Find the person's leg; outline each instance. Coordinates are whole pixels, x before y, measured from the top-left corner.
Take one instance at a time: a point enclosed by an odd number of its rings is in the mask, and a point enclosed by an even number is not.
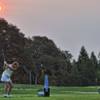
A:
[[[8,87],[6,82],[4,82],[4,93],[7,94],[7,89]]]
[[[4,97],[8,97],[8,87],[9,87],[7,82],[4,82]]]
[[[7,92],[9,96],[11,92],[13,86],[11,82],[9,82],[8,85]]]

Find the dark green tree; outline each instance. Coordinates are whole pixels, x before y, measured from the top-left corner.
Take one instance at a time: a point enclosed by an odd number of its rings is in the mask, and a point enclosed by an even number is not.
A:
[[[20,70],[22,66],[23,63],[24,65],[25,61],[23,60],[25,57],[24,53],[23,55],[25,44],[25,39],[27,38],[25,38],[23,33],[20,32],[20,29],[19,29],[15,26],[11,24],[10,24],[4,19],[0,18],[0,59],[1,57],[0,62],[0,66],[1,64],[0,68],[1,72],[3,71],[2,68],[4,59],[5,57],[5,59],[8,63],[12,63],[12,61],[17,60],[20,64]],[[15,76],[17,75],[19,82],[22,82],[23,76],[22,78],[23,74],[21,69],[20,71],[18,71],[14,74],[16,74]],[[14,80],[16,80],[15,77]],[[24,74],[25,76],[25,73]]]
[[[71,53],[68,51],[62,51],[62,55],[64,58],[66,62],[67,66],[67,70],[70,74],[72,66],[71,60],[72,62],[72,57],[73,57]]]
[[[81,85],[81,78],[78,68],[77,63],[74,59],[72,63],[71,73],[69,75],[69,81],[70,85],[79,86]]]
[[[47,69],[50,76],[51,84],[58,84],[59,82],[59,85],[63,84],[63,85],[68,83],[64,82],[67,81],[68,72],[66,71],[68,71],[67,68],[69,64],[67,63],[65,58],[63,54],[59,48],[57,48],[54,42],[46,37],[45,37],[36,36],[32,38],[32,46],[31,51],[32,49],[32,55],[34,63],[37,65],[41,64],[45,67],[43,67],[46,71]],[[40,69],[39,71],[39,67],[37,72],[37,70],[35,70],[35,73],[39,73],[37,74],[41,77],[37,79],[40,79],[38,80],[42,79],[40,73],[41,75]],[[60,80],[61,78],[62,76],[62,80]],[[38,66],[34,66],[36,67]],[[38,68],[34,68],[36,69]]]
[[[5,56],[5,59],[8,61],[10,61],[14,58],[19,59],[17,60],[21,61],[20,57],[21,59],[21,54],[23,53],[24,45],[25,45],[24,38],[25,40],[24,34],[20,32],[20,31],[17,27],[13,25],[8,23],[6,20],[2,19],[0,19],[0,49],[1,51],[0,52],[4,51],[3,52]]]
[[[95,52],[92,52],[90,58],[90,65],[89,69],[90,67],[89,72],[90,70],[89,74],[90,80],[91,85],[95,85],[97,80],[97,71],[98,65],[98,61],[94,53]]]
[[[89,85],[90,83],[89,84],[90,80],[89,73],[90,71],[90,67],[89,69],[90,65],[89,66],[90,62],[88,54],[84,46],[82,46],[78,60],[78,68],[80,75],[81,81],[81,85]]]

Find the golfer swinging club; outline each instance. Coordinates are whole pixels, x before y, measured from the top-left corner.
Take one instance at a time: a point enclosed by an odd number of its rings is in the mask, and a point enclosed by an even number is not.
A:
[[[1,80],[4,84],[4,90],[5,92],[4,97],[10,97],[11,95],[10,94],[13,86],[12,82],[11,77],[14,71],[18,69],[19,65],[20,64],[16,61],[15,60],[12,64],[8,64],[5,60],[4,63],[4,67],[5,69],[3,73],[2,72]]]

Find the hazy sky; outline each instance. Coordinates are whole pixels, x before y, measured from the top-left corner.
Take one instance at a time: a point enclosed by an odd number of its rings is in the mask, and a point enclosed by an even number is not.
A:
[[[100,50],[100,10],[99,12],[100,6],[100,0],[0,0],[5,6],[5,10],[2,14],[1,12],[1,17],[5,18],[7,21],[18,26],[21,30],[22,32],[26,34],[26,36],[32,36],[36,35],[47,36],[55,42],[60,49],[65,50],[69,50],[74,56],[76,59],[79,54],[80,49],[82,45],[84,45],[89,54],[92,51],[94,51],[97,55]]]

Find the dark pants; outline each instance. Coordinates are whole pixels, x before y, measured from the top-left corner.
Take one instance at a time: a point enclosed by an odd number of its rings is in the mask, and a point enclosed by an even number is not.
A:
[[[48,97],[49,95],[50,97],[50,88],[46,88],[48,89],[44,88],[44,96]]]

